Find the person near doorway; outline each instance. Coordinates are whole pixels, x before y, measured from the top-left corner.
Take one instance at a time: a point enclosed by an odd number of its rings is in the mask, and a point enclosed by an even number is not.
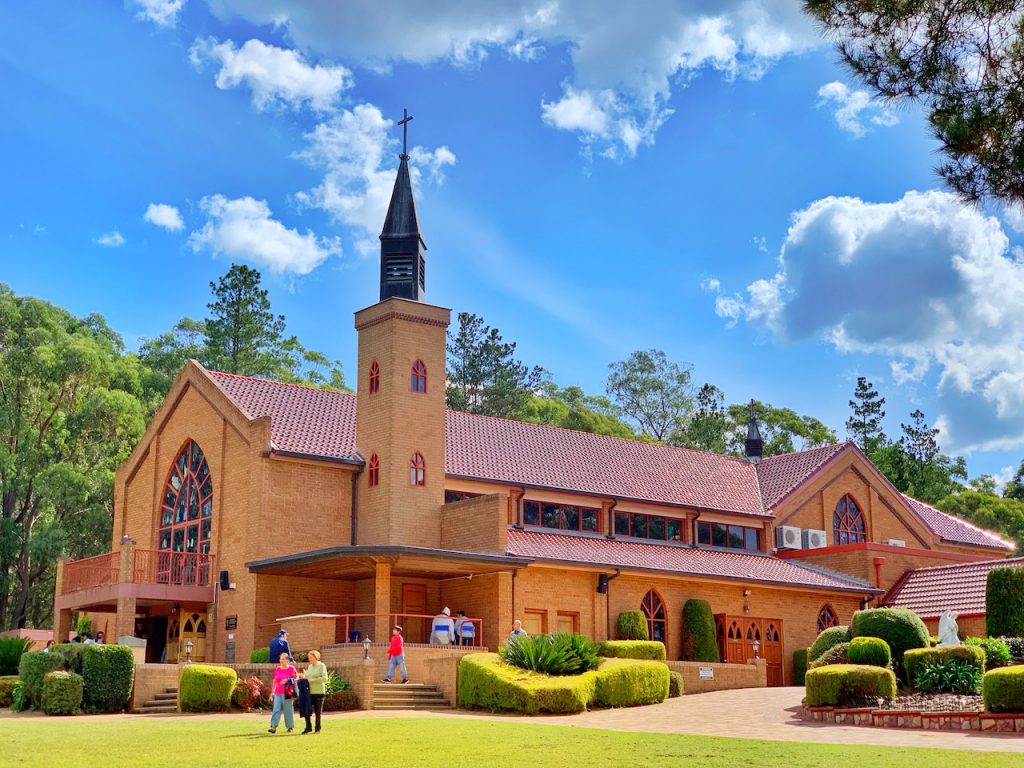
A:
[[[46,642],[45,649],[44,647],[43,653],[49,653],[50,651],[51,646],[54,645],[54,641],[51,639]]]
[[[316,650],[309,650],[308,655],[309,664],[304,674],[309,687],[310,704],[304,715],[305,721],[305,730],[301,733],[306,734],[312,732],[317,733],[321,732],[321,719],[328,675],[327,668],[321,660],[321,653]],[[311,725],[311,715],[315,716],[315,730]]]
[[[269,642],[268,649],[270,662],[273,663],[279,658],[282,653],[286,654],[289,661],[294,663],[294,658],[292,654],[288,640],[288,633],[285,629],[281,629],[275,637]]]
[[[278,658],[278,667],[274,670],[272,687],[273,699],[272,715],[268,732],[272,734],[276,732],[278,723],[283,715],[287,732],[292,732],[294,728],[294,715],[293,702],[296,695],[296,688],[297,672],[286,653],[282,652]]]
[[[458,644],[464,646],[473,644],[475,637],[475,626],[473,622],[469,620],[464,611],[458,610],[458,616],[455,621],[455,629],[458,640]]]
[[[400,667],[402,674],[402,684],[408,683],[408,677],[404,653],[404,643],[401,626],[395,626],[392,630],[392,635],[387,654],[389,658],[389,667],[387,675],[382,682],[388,683],[392,683],[392,677],[396,667]]]
[[[104,632],[100,631],[95,634],[95,644],[105,644],[105,637]]]
[[[455,640],[455,623],[451,618],[450,608],[446,607],[433,618],[431,627],[430,642],[431,645],[445,645],[452,644]]]
[[[516,619],[513,623],[513,628],[510,634],[511,637],[524,637],[528,635],[527,631],[523,629],[521,620]]]
[[[95,640],[91,632],[86,632],[84,635],[84,644],[95,644]]]

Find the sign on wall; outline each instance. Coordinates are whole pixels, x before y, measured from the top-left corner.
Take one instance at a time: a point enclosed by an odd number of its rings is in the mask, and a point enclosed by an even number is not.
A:
[[[235,642],[231,641],[225,643],[225,652],[224,657],[225,663],[234,663],[236,659],[236,646]]]
[[[699,667],[699,680],[714,680],[714,669],[710,667]]]
[[[237,615],[230,615],[225,618],[225,630],[233,630],[237,629]]]

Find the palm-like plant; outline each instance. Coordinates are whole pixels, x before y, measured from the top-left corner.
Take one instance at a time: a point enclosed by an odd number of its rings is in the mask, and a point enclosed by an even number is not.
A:
[[[548,635],[510,638],[500,652],[500,656],[506,663],[520,668],[551,675],[575,675],[597,668],[599,660],[597,644],[580,635],[559,633]]]

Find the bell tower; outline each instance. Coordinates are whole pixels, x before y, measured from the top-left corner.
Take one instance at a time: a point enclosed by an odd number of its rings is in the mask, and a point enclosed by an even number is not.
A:
[[[381,235],[380,302],[354,313],[358,337],[358,362],[356,444],[366,463],[356,494],[356,520],[355,545],[388,544],[440,547],[440,511],[444,497],[446,393],[445,351],[450,309],[424,303],[425,244],[419,229],[404,135],[403,150],[391,200]],[[400,124],[405,134],[410,117],[406,111]]]

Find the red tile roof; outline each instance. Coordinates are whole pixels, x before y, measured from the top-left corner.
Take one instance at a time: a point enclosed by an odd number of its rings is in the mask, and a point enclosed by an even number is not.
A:
[[[946,610],[951,610],[960,615],[977,615],[985,613],[985,594],[988,573],[995,568],[1024,565],[1024,558],[1013,558],[962,564],[922,568],[911,571],[895,585],[884,601],[886,606],[909,608],[923,618],[937,618]]]
[[[609,539],[603,536],[589,536],[510,529],[508,533],[507,554],[549,561],[584,563],[614,567],[661,571],[689,575],[757,582],[805,586],[865,594],[877,591],[867,583],[851,577],[768,555],[693,548],[692,547]]]
[[[447,412],[446,473],[453,476],[724,511],[755,516],[772,517],[776,504],[851,444],[845,443],[763,459],[757,466],[735,457],[451,411]],[[272,438],[276,451],[339,461],[363,462],[355,442],[356,395],[212,371],[206,371],[213,381],[249,418],[270,417]],[[1012,550],[1013,543],[908,497],[908,504],[936,534],[950,542]]]

